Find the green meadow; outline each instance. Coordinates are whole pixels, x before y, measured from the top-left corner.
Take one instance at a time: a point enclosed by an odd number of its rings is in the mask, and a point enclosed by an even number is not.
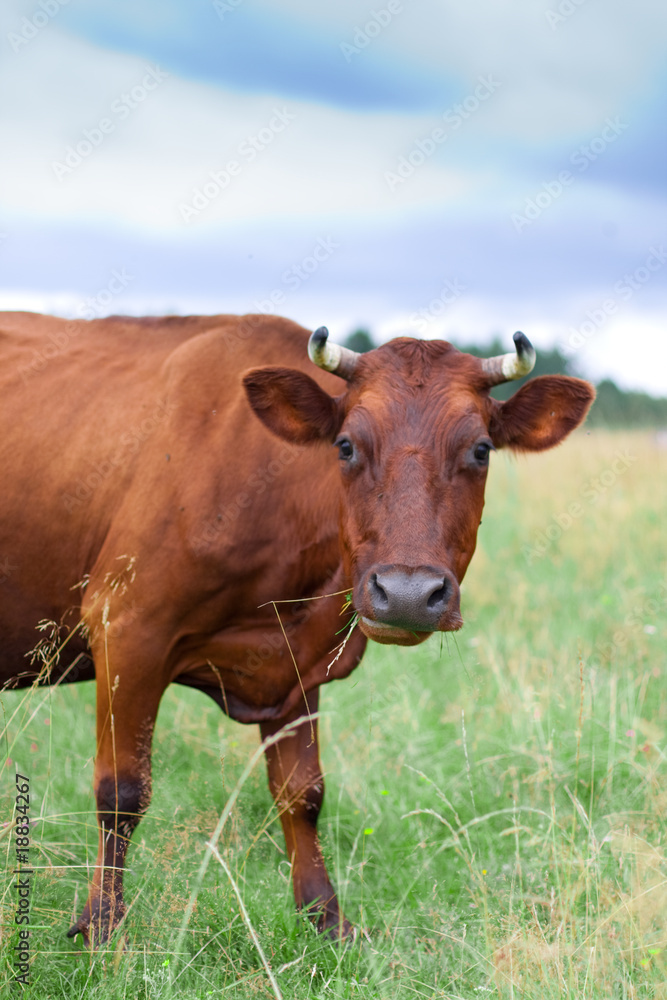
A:
[[[84,901],[97,840],[92,781],[95,738],[94,684],[6,693],[0,697],[2,849],[7,874],[2,884],[1,986],[11,985],[17,941],[13,822],[16,767],[31,780],[30,986],[11,989],[38,998],[326,998],[596,998],[667,998],[667,447],[653,433],[579,432],[553,452],[532,456],[493,455],[478,548],[462,590],[463,630],[410,649],[372,646],[354,675],[322,689],[321,749],[327,792],[319,826],[327,862],[347,916],[359,929],[355,940],[340,949],[295,913],[280,823],[267,787],[263,759],[249,769],[259,732],[230,721],[203,695],[172,686],[163,700],[154,740],[154,798],[128,852],[127,920],[107,948],[90,953],[64,935]],[[206,846],[233,794],[214,856]]]

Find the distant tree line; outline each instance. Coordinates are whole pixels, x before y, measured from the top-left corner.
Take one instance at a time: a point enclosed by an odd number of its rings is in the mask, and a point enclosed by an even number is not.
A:
[[[642,391],[624,391],[610,379],[605,379],[596,384],[597,397],[586,422],[590,427],[633,428],[667,427],[667,398],[654,397]],[[538,350],[536,364],[531,376],[551,374],[582,376],[572,359],[564,354],[556,347],[550,350]],[[508,352],[508,344],[495,336],[489,343],[483,346],[476,344],[464,344],[452,341],[459,350],[480,357],[487,357]],[[373,349],[376,345],[369,331],[365,329],[357,329],[346,338],[345,346],[360,353]],[[524,379],[496,387],[491,391],[494,397],[503,400],[508,398],[524,383]]]

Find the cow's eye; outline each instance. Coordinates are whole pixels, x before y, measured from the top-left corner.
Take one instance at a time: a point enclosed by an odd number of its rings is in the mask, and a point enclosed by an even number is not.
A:
[[[484,466],[488,465],[490,452],[494,450],[492,443],[487,441],[482,441],[476,445],[473,452],[475,460],[481,465]]]
[[[353,457],[354,451],[352,443],[346,438],[339,438],[335,443],[339,450],[339,457],[341,460],[348,461]]]

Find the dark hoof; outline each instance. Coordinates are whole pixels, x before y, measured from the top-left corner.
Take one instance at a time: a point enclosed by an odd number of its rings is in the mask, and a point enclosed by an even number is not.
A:
[[[83,938],[83,946],[86,950],[91,948],[91,941],[89,929],[87,925],[82,924],[80,920],[79,920],[70,927],[67,932],[67,937],[71,939],[76,938],[80,933]]]
[[[345,919],[339,925],[323,928],[321,932],[332,943],[338,945],[347,946],[352,944],[356,941],[357,935],[357,929]]]
[[[322,934],[335,943],[350,943],[356,939],[356,930],[353,926],[343,915],[338,912],[325,911],[320,914],[316,924],[318,932]]]
[[[87,904],[83,912],[77,921],[67,931],[67,938],[74,938],[80,933],[83,937],[84,947],[92,949],[107,944],[112,934],[117,928],[125,914],[125,908],[117,906],[113,916],[106,907],[95,907],[96,912],[91,916]]]

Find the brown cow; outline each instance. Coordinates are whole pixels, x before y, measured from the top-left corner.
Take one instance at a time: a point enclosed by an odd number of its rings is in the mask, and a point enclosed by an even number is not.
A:
[[[422,642],[431,632],[460,629],[459,586],[475,549],[490,451],[502,447],[527,451],[553,447],[583,420],[595,393],[586,382],[566,377],[536,377],[503,404],[489,396],[490,386],[530,371],[535,355],[524,335],[515,335],[516,353],[482,362],[444,342],[400,338],[360,356],[328,343],[324,327],[312,335],[287,320],[264,316],[68,321],[16,312],[0,319],[3,492],[0,497],[0,558],[5,568],[2,581],[0,675],[8,688],[32,684],[39,670],[25,657],[36,645],[38,622],[51,619],[64,643],[59,656],[46,656],[39,683],[97,678],[97,742],[95,788],[100,836],[95,873],[85,908],[68,934],[82,933],[86,942],[105,940],[123,915],[122,872],[128,841],[149,801],[151,737],[161,695],[172,681],[205,691],[234,720],[258,724],[264,737],[317,710],[319,685],[352,672],[368,640],[406,645]],[[315,825],[324,794],[314,720],[309,719],[267,749],[269,784],[280,811],[298,906],[307,908],[322,930],[349,933],[322,858]],[[360,620],[340,652],[341,611],[348,591]]]

